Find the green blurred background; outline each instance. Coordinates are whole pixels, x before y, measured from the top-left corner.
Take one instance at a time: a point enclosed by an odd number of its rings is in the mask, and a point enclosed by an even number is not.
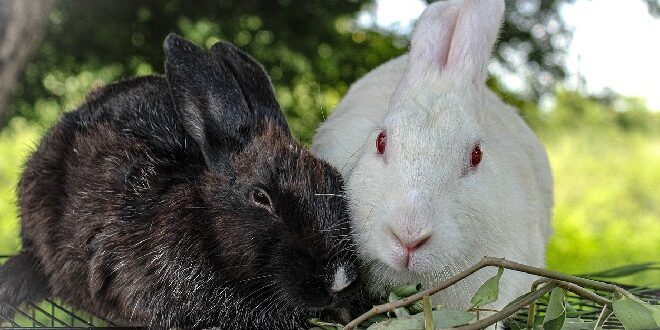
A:
[[[272,78],[277,94],[294,134],[305,143],[309,143],[317,126],[330,113],[352,82],[379,64],[406,51],[408,36],[375,25],[361,24],[358,18],[373,10],[374,2],[369,0],[337,1],[308,0],[243,1],[204,1],[60,0],[48,11],[44,37],[19,77],[4,113],[0,113],[0,254],[14,254],[20,249],[19,226],[15,189],[23,163],[46,129],[54,123],[62,112],[74,110],[93,87],[121,79],[162,72],[162,39],[171,30],[207,47],[221,39],[233,42],[262,62]],[[547,258],[549,268],[579,274],[635,263],[660,261],[660,113],[649,110],[643,100],[610,93],[590,96],[580,88],[567,88],[563,46],[549,42],[550,38],[570,38],[571,34],[562,21],[557,9],[567,1],[557,0],[542,1],[533,11],[521,11],[526,0],[508,2],[507,17],[495,58],[500,72],[515,72],[520,63],[506,56],[507,51],[525,49],[517,53],[528,70],[521,77],[528,87],[523,91],[507,90],[497,74],[488,82],[505,100],[519,108],[521,114],[543,141],[548,151],[555,179],[556,205],[554,216],[555,233],[549,244]],[[635,275],[621,280],[633,284],[660,285],[660,271]],[[649,12],[657,16],[658,2],[648,0]],[[534,28],[553,25],[540,35]],[[536,105],[544,99],[544,108]]]

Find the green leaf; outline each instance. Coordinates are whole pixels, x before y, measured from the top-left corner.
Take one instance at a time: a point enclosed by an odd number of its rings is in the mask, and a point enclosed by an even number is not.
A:
[[[478,308],[496,301],[498,299],[499,289],[499,281],[503,273],[504,269],[500,266],[496,275],[485,282],[477,291],[474,295],[471,300],[472,308]]]
[[[394,310],[394,312],[397,318],[403,317],[405,316],[409,316],[410,314],[406,308],[404,307],[399,307]],[[394,293],[392,291],[389,295],[388,300],[389,303],[392,303],[401,299]]]
[[[533,292],[528,292],[516,298],[507,304],[503,309],[505,309],[516,303],[521,300],[525,298],[534,292],[532,291]]]
[[[418,284],[400,286],[396,286],[389,291],[391,292],[402,298],[408,297],[419,292],[422,288],[422,284],[420,283],[416,283]]]
[[[459,310],[443,309],[438,310],[432,310],[434,328],[448,328],[467,324],[470,321],[475,317],[474,313]],[[424,314],[422,313],[414,315],[414,317],[418,317],[422,322],[423,326]]]
[[[564,323],[564,324],[561,329],[562,330],[591,330],[595,328],[596,322],[590,321],[592,322],[586,322],[582,320],[578,319],[571,318],[567,318]]]
[[[475,317],[474,313],[458,310],[441,309],[439,310],[433,311],[434,327],[437,328],[447,328],[456,326],[465,325]]]
[[[625,291],[622,293],[615,293],[612,302],[614,313],[626,329],[655,329],[660,327],[660,306],[656,305],[651,305],[643,301],[631,294]]]
[[[543,322],[543,330],[561,330],[564,323],[566,316],[565,304],[564,303],[566,292],[564,289],[556,288],[552,290],[546,312]]]
[[[389,319],[383,314],[378,314],[371,317],[360,324],[360,327],[365,327],[365,328],[375,323],[383,321],[387,319]]]
[[[642,272],[652,270],[660,270],[660,262],[649,262],[647,263],[629,265],[608,270],[599,272],[580,275],[578,275],[582,277],[603,278],[615,278],[627,276],[636,274]]]
[[[366,329],[369,330],[424,330],[424,321],[422,316],[422,318],[415,316],[408,316],[406,317],[389,319],[373,324]]]
[[[423,310],[423,302],[420,300],[413,303],[407,307],[408,311],[412,314],[416,314],[422,312]]]

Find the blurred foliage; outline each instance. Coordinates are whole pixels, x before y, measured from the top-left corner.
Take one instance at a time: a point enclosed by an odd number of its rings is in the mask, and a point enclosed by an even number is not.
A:
[[[162,71],[162,41],[167,33],[174,31],[208,47],[220,39],[235,43],[258,59],[271,75],[277,94],[295,135],[308,143],[312,135],[308,127],[316,127],[324,114],[336,104],[351,82],[381,63],[405,51],[407,36],[399,36],[375,27],[361,27],[355,21],[356,12],[374,7],[374,0],[311,0],[245,1],[225,0],[191,2],[182,0],[98,0],[94,1],[60,0],[56,9],[50,16],[50,24],[42,45],[16,88],[14,103],[10,105],[9,116],[21,116],[50,125],[54,112],[74,108],[90,87],[119,79]],[[495,54],[497,61],[492,70],[501,75],[514,75],[523,79],[525,88],[516,95],[530,101],[552,90],[556,83],[564,78],[564,53],[570,40],[570,34],[558,13],[560,5],[574,0],[507,0],[507,12]],[[34,100],[43,100],[38,107]]]
[[[43,132],[38,124],[31,123],[22,118],[18,117],[13,119],[8,127],[0,132],[0,176],[0,255],[13,254],[19,250],[20,245],[19,232],[20,228],[16,197],[16,190],[23,164],[33,147],[38,141]]]
[[[560,16],[560,6],[564,3],[570,3],[574,0],[506,0],[505,20],[495,52],[496,58],[505,72],[516,75],[523,78],[528,89],[523,92],[528,98],[537,99],[541,94],[551,93],[558,82],[563,80],[566,74],[564,60],[571,36],[570,32]]]
[[[285,0],[271,1],[241,0],[198,1],[168,0],[164,1],[102,0],[91,1],[61,0],[50,17],[50,24],[42,45],[35,57],[28,65],[23,78],[16,88],[14,100],[10,107],[10,116],[20,116],[49,126],[62,109],[70,110],[76,107],[90,88],[122,78],[163,72],[162,40],[170,32],[176,32],[200,45],[208,47],[220,40],[232,42],[258,59],[269,72],[293,133],[309,143],[313,133],[308,127],[316,127],[326,111],[334,107],[351,82],[385,60],[404,52],[406,43],[403,38],[386,33],[359,29],[353,18],[368,0],[333,1],[321,0],[297,1]]]
[[[660,129],[660,113],[650,113],[639,99],[619,97],[609,103],[598,99],[586,97],[574,92],[559,90],[556,95],[557,102],[553,110],[545,115],[546,125],[536,130],[548,151],[555,183],[554,233],[548,248],[547,259],[549,268],[569,273],[582,273],[635,263],[660,261]],[[625,278],[624,282],[657,286],[660,282],[660,272],[652,271]]]
[[[162,72],[162,39],[171,30],[207,47],[220,39],[233,42],[262,62],[272,78],[278,96],[294,134],[309,143],[319,122],[335,105],[353,81],[379,64],[405,51],[405,37],[357,26],[354,14],[372,2],[366,0],[344,1],[303,1],[283,0],[260,2],[255,0],[187,2],[182,0],[148,1],[114,0],[61,0],[50,18],[50,24],[43,43],[17,87],[11,109],[12,118],[0,133],[0,254],[15,253],[20,247],[18,217],[15,202],[15,187],[26,157],[45,129],[58,119],[62,110],[74,110],[91,88],[124,78]],[[660,130],[660,114],[649,112],[641,100],[614,95],[598,98],[585,96],[573,91],[558,89],[551,108],[541,110],[528,96],[509,93],[493,77],[488,84],[507,101],[514,105],[547,146],[554,173],[556,185],[555,234],[548,248],[548,266],[568,273],[585,273],[631,263],[660,260]],[[498,54],[503,55],[506,48],[520,49],[526,41],[533,48],[553,38],[553,33],[534,32],[538,23],[556,16],[555,7],[560,1],[525,1],[517,1],[513,8],[523,2],[540,3],[534,14],[509,12]],[[564,74],[546,65],[545,56],[559,56],[563,48],[550,45],[518,61],[547,72],[556,80]],[[660,280],[655,272],[628,278],[632,284],[659,284]],[[508,20],[521,14],[521,28]],[[542,37],[535,41],[529,39],[532,34]]]

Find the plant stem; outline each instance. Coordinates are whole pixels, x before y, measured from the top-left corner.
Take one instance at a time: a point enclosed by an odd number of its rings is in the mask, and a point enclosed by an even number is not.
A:
[[[353,329],[363,322],[371,317],[387,311],[392,311],[397,308],[407,306],[414,302],[419,300],[426,296],[430,296],[456,283],[474,273],[482,268],[490,266],[496,267],[500,267],[561,281],[568,282],[609,292],[616,292],[620,293],[626,291],[616,286],[611,284],[564,274],[554,271],[543,269],[506,260],[502,258],[485,257],[467,269],[453,276],[431,288],[424,290],[413,295],[394,302],[375,306],[370,310],[348,323],[345,328],[347,330]]]
[[[610,292],[614,292],[622,290],[621,288],[615,285],[593,280],[565,274],[558,272],[526,265],[506,260],[502,258],[485,257],[481,260],[488,266],[496,266],[527,273],[552,279],[573,283],[585,287],[589,287]]]
[[[597,320],[594,329],[602,329],[602,328],[609,317],[613,312],[613,310],[611,306],[606,305],[601,312],[598,319]]]
[[[524,307],[535,301],[556,287],[556,283],[551,282],[530,294],[528,296],[505,308],[500,311],[474,323],[452,329],[461,330],[477,330],[493,324],[512,315]]]
[[[471,308],[467,311],[472,312],[498,312],[500,311],[496,309],[484,308]]]
[[[482,268],[488,266],[485,262],[485,258],[476,264],[440,283],[434,287],[420,292],[392,303],[388,303],[375,306],[370,310],[348,323],[345,327],[346,330],[350,330],[354,328],[371,317],[387,311],[392,311],[397,308],[406,306],[421,299],[426,295],[430,296],[456,283],[472,274]]]
[[[583,288],[572,283],[562,281],[558,281],[552,280],[551,282],[555,283],[560,287],[568,291],[570,291],[577,295],[582,297],[593,301],[599,304],[607,307],[611,309],[612,308],[611,301],[593,292],[587,290]]]
[[[424,322],[425,330],[432,330],[434,329],[433,318],[431,302],[431,297],[429,296],[425,296],[423,297],[423,301],[424,317],[425,315]]]
[[[554,283],[558,286],[577,295],[582,297],[593,301],[610,309],[612,308],[611,301],[599,295],[585,289],[572,283],[563,281],[553,280],[546,278],[542,278],[533,282],[531,289],[531,292],[535,291],[538,286],[544,283]],[[534,325],[534,319],[536,303],[535,301],[530,304],[528,309],[527,328],[525,329],[533,329]]]
[[[536,301],[534,301],[529,304],[528,311],[528,316],[527,323],[526,325],[528,330],[533,329],[534,325],[534,320],[536,304]],[[537,290],[538,286],[544,283],[547,283],[548,279],[540,279],[533,282],[530,292],[533,292]]]

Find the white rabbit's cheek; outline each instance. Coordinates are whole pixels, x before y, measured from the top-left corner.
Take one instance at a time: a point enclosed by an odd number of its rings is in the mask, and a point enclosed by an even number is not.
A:
[[[405,253],[402,248],[397,248],[391,244],[382,244],[378,252],[379,259],[385,263],[393,269],[398,270],[402,270],[406,268],[407,264],[407,257]]]
[[[455,216],[446,216],[444,221],[437,221],[433,234],[432,240],[430,240],[421,252],[425,251],[429,254],[428,259],[433,260],[432,264],[435,266],[441,266],[457,252],[455,251],[461,251],[461,247],[465,246],[465,232],[464,232],[460,222]]]

